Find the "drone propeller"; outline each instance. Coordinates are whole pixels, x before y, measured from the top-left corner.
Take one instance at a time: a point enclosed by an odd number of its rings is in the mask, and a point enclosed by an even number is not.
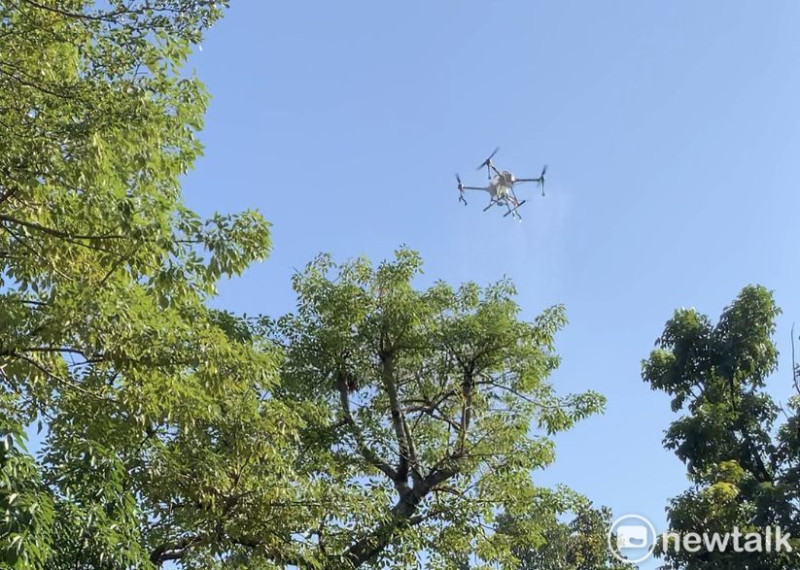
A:
[[[544,188],[545,182],[545,175],[547,171],[548,166],[546,164],[543,168],[539,178],[539,183],[542,189],[542,196],[546,195],[545,194]]]
[[[467,203],[463,196],[464,187],[461,181],[460,177],[458,173],[456,173],[455,176],[458,184],[459,196],[459,201],[463,202],[465,206]]]
[[[484,166],[487,167],[487,175],[491,178],[490,168],[491,164],[491,160],[494,156],[500,149],[499,147],[496,147],[490,155],[476,170],[481,170]]]

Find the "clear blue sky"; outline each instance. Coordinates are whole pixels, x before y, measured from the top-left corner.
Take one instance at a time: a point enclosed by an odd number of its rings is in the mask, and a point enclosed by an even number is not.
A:
[[[605,2],[451,1],[439,2],[236,2],[191,61],[213,95],[204,135],[206,154],[184,184],[188,203],[203,213],[258,208],[273,224],[274,254],[240,278],[222,285],[218,304],[233,310],[277,315],[294,309],[289,276],[322,250],[342,259],[364,254],[378,261],[403,243],[420,251],[426,262],[426,280],[490,282],[508,274],[516,283],[528,318],[554,303],[565,303],[571,323],[557,340],[564,364],[552,379],[563,393],[594,388],[608,397],[607,411],[559,438],[557,465],[535,478],[543,484],[566,483],[619,514],[634,513],[648,517],[663,531],[666,501],[687,487],[683,465],[661,446],[663,432],[673,419],[666,396],[651,391],[640,378],[640,365],[675,308],[692,305],[714,317],[750,282],[773,288],[784,312],[777,335],[783,367],[770,386],[785,401],[790,385],[790,322],[800,319],[800,280],[796,252],[800,139],[800,5],[796,2]],[[547,198],[529,186],[521,225],[495,211],[481,213],[484,196],[472,196],[468,208],[458,202],[452,173],[459,171],[467,184],[486,180],[474,167],[498,144],[497,164],[520,175],[536,176],[544,163],[550,164]]]

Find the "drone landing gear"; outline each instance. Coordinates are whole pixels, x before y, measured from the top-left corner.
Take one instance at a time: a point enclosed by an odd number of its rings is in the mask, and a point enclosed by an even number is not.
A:
[[[510,209],[502,216],[506,217],[510,214],[514,214],[513,215],[521,220],[521,216],[517,213],[517,209],[523,205],[528,200],[524,200],[520,202],[512,209]]]

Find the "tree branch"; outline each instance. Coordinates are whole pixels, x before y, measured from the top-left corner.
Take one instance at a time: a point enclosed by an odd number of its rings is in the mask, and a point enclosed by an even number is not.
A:
[[[352,414],[349,397],[349,388],[344,374],[340,373],[336,373],[337,387],[339,391],[344,423],[349,426],[350,430],[356,441],[358,451],[367,462],[378,469],[383,473],[392,481],[396,483],[399,479],[398,473],[389,465],[378,457],[378,455],[371,449],[365,443],[360,429]]]
[[[397,389],[394,367],[394,356],[392,352],[381,353],[382,373],[382,380],[389,399],[391,421],[399,447],[399,458],[397,470],[397,479],[395,483],[401,495],[408,491],[409,460],[410,452],[409,440],[402,414]]]

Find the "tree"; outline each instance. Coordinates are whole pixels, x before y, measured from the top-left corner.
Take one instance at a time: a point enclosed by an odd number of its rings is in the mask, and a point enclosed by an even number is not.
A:
[[[643,377],[653,388],[671,394],[673,411],[685,410],[685,414],[669,427],[664,442],[687,466],[692,488],[671,501],[668,513],[671,529],[679,533],[733,533],[735,527],[744,534],[757,532],[766,537],[766,528],[780,526],[783,531],[798,536],[799,462],[798,411],[800,396],[789,403],[784,424],[776,425],[781,409],[765,391],[767,377],[776,369],[778,352],[772,339],[779,310],[768,290],[759,286],[747,286],[724,312],[716,325],[693,309],[679,309],[666,325],[654,351],[643,365]],[[732,547],[725,552],[689,552],[670,549],[665,554],[666,568],[697,569],[785,569],[798,567],[798,553],[734,552]],[[796,552],[800,544],[796,539],[791,542]]]
[[[544,527],[538,543],[515,548],[514,553],[520,562],[516,570],[632,570],[635,565],[623,563],[614,557],[609,547],[608,533],[612,525],[611,512],[607,507],[594,508],[591,502],[581,497],[576,497],[569,506],[572,510],[572,518],[567,521],[559,520],[565,513],[559,512],[534,514]],[[517,521],[512,517],[502,518],[498,531],[512,534],[516,532]]]
[[[269,226],[257,212],[199,218],[182,201],[179,181],[203,150],[194,134],[200,129],[208,97],[198,79],[183,76],[181,68],[192,46],[221,14],[226,2],[199,0],[112,0],[107,2],[22,0],[0,5],[0,386],[0,511],[0,565],[16,568],[103,568],[140,567],[179,555],[184,537],[197,541],[211,534],[199,519],[177,505],[194,500],[192,510],[220,489],[198,484],[200,479],[227,481],[222,464],[212,462],[200,468],[191,462],[218,459],[221,434],[254,426],[274,436],[269,445],[280,444],[290,418],[268,419],[258,397],[273,381],[277,355],[240,331],[247,329],[236,318],[206,308],[221,275],[234,275],[269,253]],[[44,456],[39,464],[25,451],[25,427],[38,421],[48,427]],[[224,450],[263,455],[265,443],[245,442]],[[203,441],[206,446],[190,455],[187,450]],[[157,477],[158,470],[170,468],[170,477]],[[225,544],[225,532],[215,542]]]
[[[308,537],[295,545],[298,565],[326,568],[387,567],[409,568],[421,564],[417,554],[425,551],[425,568],[456,568],[464,552],[474,552],[480,559],[515,567],[514,547],[541,539],[542,520],[530,514],[554,509],[566,501],[562,492],[538,488],[531,480],[531,471],[548,465],[554,457],[551,435],[600,410],[604,399],[593,391],[559,398],[546,378],[559,362],[553,351],[555,334],[566,322],[562,307],[550,308],[530,322],[520,320],[513,285],[504,280],[483,289],[470,282],[456,289],[440,282],[422,291],[412,286],[422,267],[417,253],[404,248],[376,268],[363,258],[337,266],[329,256],[321,256],[293,281],[298,295],[298,311],[275,322],[276,339],[286,350],[277,397],[307,405],[301,439],[304,455],[296,471],[305,470],[313,483],[315,500],[304,528],[296,528],[292,533]],[[514,534],[495,532],[501,514],[518,518]]]

